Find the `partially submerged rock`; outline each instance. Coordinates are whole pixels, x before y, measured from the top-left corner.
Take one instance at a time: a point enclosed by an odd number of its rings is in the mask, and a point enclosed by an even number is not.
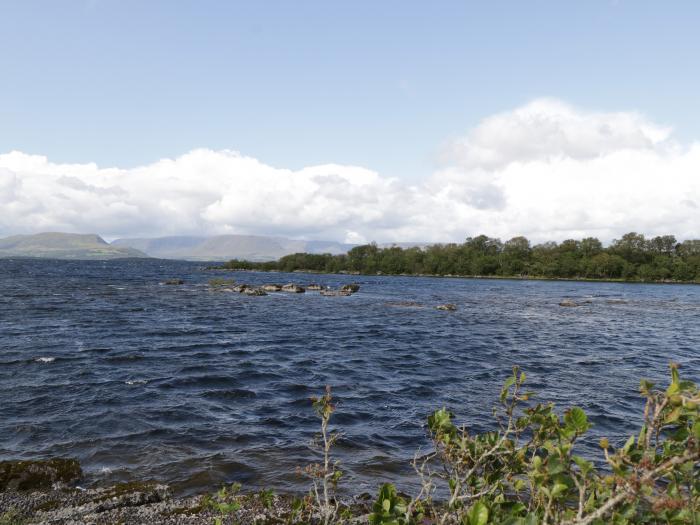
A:
[[[447,311],[453,311],[457,310],[457,306],[455,304],[449,303],[445,303],[447,304],[443,304],[436,306],[437,311],[438,310]]]
[[[307,284],[306,289],[309,290],[318,291],[323,289],[323,288],[320,284],[314,283],[312,283],[308,285]]]
[[[35,460],[27,461],[21,460],[0,462],[0,491],[13,490],[17,491],[32,490],[43,490],[51,488],[55,484],[73,484],[82,477],[82,471],[78,460],[67,458],[53,458],[48,460]]]
[[[608,304],[628,304],[628,301],[623,299],[609,299],[605,301]]]
[[[340,290],[333,290],[328,289],[324,290],[321,290],[320,295],[329,297],[344,296],[348,296],[352,295],[352,292]]]
[[[419,308],[425,306],[421,303],[413,301],[389,301],[385,303],[385,305],[390,306],[400,307]]]
[[[266,296],[267,292],[260,288],[248,287],[244,290],[244,294],[251,296]]]
[[[296,284],[289,283],[281,287],[281,290],[285,292],[294,293],[304,293],[305,289],[301,286]]]
[[[269,292],[278,292],[282,290],[282,285],[276,284],[265,284],[261,287],[264,291]]]
[[[351,284],[346,284],[341,287],[340,290],[342,292],[347,292],[354,293],[358,292],[360,288],[359,284],[355,283],[349,283]]]
[[[180,285],[184,284],[184,280],[183,279],[175,278],[173,279],[168,279],[163,282],[163,284],[168,285]]]
[[[580,306],[578,303],[570,299],[563,299],[559,304],[559,306],[564,307],[576,307]]]
[[[245,292],[249,287],[247,284],[240,284],[231,288],[234,292],[241,293]]]

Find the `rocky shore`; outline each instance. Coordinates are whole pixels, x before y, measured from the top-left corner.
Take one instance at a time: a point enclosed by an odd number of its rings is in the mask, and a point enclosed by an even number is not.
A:
[[[79,484],[82,472],[77,461],[70,459],[54,459],[42,461],[0,461],[0,525],[50,524],[55,525],[111,525],[115,524],[212,525],[219,519],[221,524],[289,524],[309,521],[300,519],[301,500],[289,495],[278,495],[269,490],[256,493],[239,493],[238,488],[188,497],[175,497],[167,485],[154,482],[132,482],[97,488],[82,488]],[[353,515],[360,516],[353,522],[362,524],[368,511],[368,498],[349,504]]]
[[[208,504],[210,496],[204,495],[183,498],[173,497],[168,486],[154,483],[126,483],[103,488],[91,489],[69,488],[58,488],[41,491],[8,491],[0,493],[0,523],[4,525],[46,524],[65,525],[87,524],[91,525],[134,524],[195,525],[212,525],[216,518],[222,518],[222,523],[252,524],[275,523],[293,523],[293,497],[274,495],[264,499],[255,493],[237,496],[238,508],[234,511],[223,514],[213,505]]]

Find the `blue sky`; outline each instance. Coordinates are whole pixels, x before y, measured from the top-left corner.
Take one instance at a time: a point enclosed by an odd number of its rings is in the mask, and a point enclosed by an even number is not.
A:
[[[446,140],[464,133],[484,117],[543,96],[556,97],[582,107],[599,110],[639,110],[658,122],[673,125],[677,136],[686,140],[699,137],[700,49],[700,2],[588,1],[437,2],[402,1],[250,1],[0,0],[0,153],[15,149],[42,154],[57,162],[87,162],[128,167],[178,155],[197,147],[237,150],[274,165],[294,168],[328,162],[362,165],[387,175],[415,179],[433,170],[436,154]]]
[[[700,2],[594,1],[314,1],[0,0],[0,234],[52,231],[95,232],[109,237],[236,233],[284,235],[297,238],[363,241],[459,241],[470,235],[527,236],[536,241],[596,236],[607,242],[630,230],[700,239],[700,36]]]

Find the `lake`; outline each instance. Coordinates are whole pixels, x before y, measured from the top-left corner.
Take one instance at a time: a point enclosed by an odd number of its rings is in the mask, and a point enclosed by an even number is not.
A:
[[[346,486],[373,493],[380,482],[391,479],[408,489],[413,483],[410,462],[417,450],[428,446],[424,424],[431,410],[445,406],[475,430],[488,430],[500,386],[514,364],[521,365],[539,399],[555,401],[562,409],[574,403],[584,408],[595,425],[587,442],[590,454],[601,434],[619,442],[639,427],[642,403],[637,391],[640,377],[666,381],[669,361],[679,362],[684,377],[700,381],[700,286],[369,276],[208,272],[203,263],[155,260],[127,260],[104,262],[0,259],[0,459],[75,456],[81,461],[89,484],[135,478],[167,481],[184,494],[238,480],[248,489],[269,486],[281,491],[303,490],[307,484],[294,471],[315,458],[308,444],[319,427],[308,400],[331,384],[338,407],[332,423],[344,434],[337,447]],[[359,282],[361,290],[351,297],[324,297],[315,292],[255,297],[209,290],[208,280],[220,276],[255,285],[269,282],[331,285]],[[576,309],[558,306],[563,298],[585,303]],[[437,311],[435,305],[454,302],[457,312]],[[182,287],[160,284],[168,278],[184,278]],[[406,302],[421,303],[422,307],[400,305]]]

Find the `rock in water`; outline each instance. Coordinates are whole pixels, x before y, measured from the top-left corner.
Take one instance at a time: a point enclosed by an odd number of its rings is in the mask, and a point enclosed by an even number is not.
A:
[[[449,311],[453,311],[457,310],[456,304],[448,303],[440,305],[436,306],[437,311],[438,310]]]
[[[76,459],[55,458],[47,460],[27,461],[0,461],[0,491],[13,490],[34,490],[49,489],[56,483],[70,484],[79,480],[82,476],[82,471],[79,463]]]
[[[245,294],[251,296],[266,296],[267,294],[263,289],[259,288],[247,287],[244,291]]]
[[[354,293],[358,292],[360,288],[359,284],[355,283],[352,283],[344,285],[340,288],[341,293],[342,292],[347,292]]]
[[[278,292],[282,290],[282,286],[278,284],[265,284],[261,287],[264,291],[271,292]]]
[[[241,284],[236,286],[235,286],[231,289],[235,292],[242,293],[246,291],[249,287],[249,286],[245,284]]]
[[[577,307],[580,305],[574,301],[570,299],[563,299],[559,304],[559,306],[566,307]]]
[[[383,303],[388,306],[403,307],[418,308],[422,308],[424,305],[418,302],[412,301],[391,301]]]
[[[340,290],[321,290],[320,295],[329,297],[340,296],[348,296],[352,295],[352,292]]]
[[[184,280],[180,279],[168,279],[164,281],[165,286],[166,285],[180,285],[184,284]]]
[[[290,283],[283,286],[282,286],[281,290],[285,292],[294,293],[304,293],[305,289],[302,287],[298,285]]]
[[[320,284],[314,283],[307,285],[306,288],[307,290],[311,290],[315,291],[322,290],[323,288]]]

